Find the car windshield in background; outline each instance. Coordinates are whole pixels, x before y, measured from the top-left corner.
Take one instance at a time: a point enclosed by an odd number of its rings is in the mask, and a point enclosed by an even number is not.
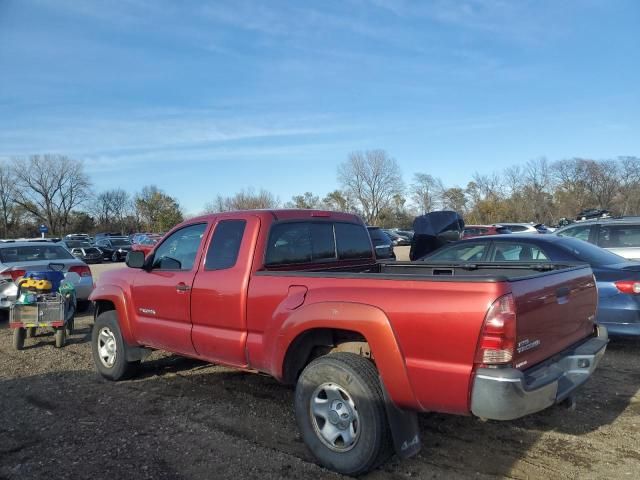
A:
[[[372,240],[383,243],[388,244],[390,243],[390,239],[388,235],[380,229],[368,229],[369,233]]]
[[[131,244],[128,240],[122,239],[111,239],[111,244],[114,246],[119,246],[117,247],[126,246],[130,246]]]
[[[628,260],[624,258],[592,244],[578,239],[567,237],[563,237],[563,241],[555,243],[559,248],[568,252],[581,261],[598,266],[616,264],[625,262]]]
[[[27,262],[34,261],[46,261],[75,259],[70,253],[62,247],[50,245],[35,245],[31,246],[8,247],[0,249],[0,262],[5,263]]]
[[[90,247],[90,243],[86,241],[66,241],[64,242],[68,248],[81,248]]]
[[[496,233],[499,234],[510,234],[513,232],[507,227],[496,227]]]

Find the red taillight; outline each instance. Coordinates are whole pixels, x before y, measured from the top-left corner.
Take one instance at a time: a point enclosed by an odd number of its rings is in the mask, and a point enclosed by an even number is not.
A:
[[[615,282],[615,285],[620,292],[628,294],[640,294],[640,282],[632,280],[623,280]]]
[[[14,270],[10,270],[7,272],[10,276],[14,282],[15,282],[26,274],[26,271],[22,269],[16,269]]]
[[[508,294],[499,298],[493,302],[486,315],[478,345],[475,360],[475,364],[486,365],[491,365],[506,364],[511,362],[514,353],[516,338],[516,313],[514,300],[512,294]]]
[[[72,266],[69,268],[69,272],[73,272],[78,274],[81,277],[90,277],[92,276],[91,271],[89,267],[85,265],[75,265],[77,266]]]

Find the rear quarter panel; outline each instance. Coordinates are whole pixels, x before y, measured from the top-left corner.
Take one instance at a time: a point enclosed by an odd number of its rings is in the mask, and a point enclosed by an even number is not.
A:
[[[331,309],[330,304],[352,304],[372,307],[383,314],[368,331],[371,338],[363,331],[359,332],[369,341],[374,359],[381,363],[391,345],[395,344],[404,363],[390,369],[378,364],[382,378],[393,400],[400,406],[413,409],[461,414],[468,413],[469,387],[473,369],[473,361],[480,330],[488,307],[499,296],[507,292],[508,284],[492,282],[425,281],[287,276],[284,272],[279,276],[254,274],[251,281],[248,302],[248,353],[251,367],[280,376],[284,353],[276,351],[281,339],[293,337],[287,330],[291,328],[297,333],[305,327],[299,322],[287,322],[294,313],[283,306],[291,286],[304,286],[308,289],[303,308],[326,303],[329,308],[320,308],[322,318],[308,325],[313,328],[321,327],[340,328],[347,330],[367,329],[367,318],[355,319],[351,312],[344,314],[344,309]],[[408,380],[406,384],[394,378],[403,376]],[[376,338],[386,336],[386,342]]]

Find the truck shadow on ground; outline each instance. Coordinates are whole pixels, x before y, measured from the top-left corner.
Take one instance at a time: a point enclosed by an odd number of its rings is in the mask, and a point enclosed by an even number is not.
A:
[[[163,356],[143,362],[138,375],[129,381],[114,383],[106,381],[89,371],[64,371],[0,381],[0,423],[5,439],[0,446],[0,477],[13,478],[10,469],[22,464],[21,478],[50,478],[50,471],[84,478],[99,477],[107,466],[114,478],[132,478],[143,465],[157,478],[175,478],[176,472],[183,474],[199,464],[203,470],[191,471],[189,478],[210,478],[211,470],[252,479],[256,474],[282,476],[285,466],[291,477],[305,477],[304,469],[312,469],[314,478],[336,477],[315,467],[313,458],[301,440],[293,413],[293,391],[267,376],[236,370],[182,357],[156,353]],[[640,415],[639,403],[631,401],[640,388],[640,341],[612,341],[596,375],[577,393],[577,410],[570,411],[558,406],[514,422],[483,422],[475,418],[438,414],[423,414],[418,417],[424,446],[418,456],[401,462],[396,457],[366,477],[371,479],[418,477],[430,478],[509,477],[579,477],[591,472],[598,459],[591,449],[575,447],[578,439],[616,421],[623,413]],[[248,448],[268,451],[266,457],[275,457],[255,469],[253,455],[243,456],[240,450]],[[46,469],[36,460],[42,457],[61,458],[60,451],[69,453],[63,461],[53,460],[55,470]],[[112,439],[105,448],[100,431],[109,431]],[[14,415],[13,405],[24,405],[22,415]],[[182,455],[186,444],[195,446],[188,456]],[[75,460],[82,463],[81,471],[73,471]],[[289,459],[282,465],[282,455]]]

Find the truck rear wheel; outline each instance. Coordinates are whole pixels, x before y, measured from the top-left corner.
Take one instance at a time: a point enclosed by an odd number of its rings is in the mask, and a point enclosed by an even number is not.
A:
[[[127,362],[127,348],[120,331],[117,319],[117,314],[113,309],[102,313],[98,316],[93,327],[92,334],[92,352],[95,366],[97,371],[105,378],[115,381],[127,378],[134,374],[141,361]]]
[[[303,438],[307,446],[323,466],[346,475],[358,475],[366,473],[379,465],[392,454],[391,437],[386,415],[383,393],[375,366],[370,360],[355,354],[340,352],[321,357],[310,363],[301,374],[298,380],[295,396],[295,409],[297,421]]]

